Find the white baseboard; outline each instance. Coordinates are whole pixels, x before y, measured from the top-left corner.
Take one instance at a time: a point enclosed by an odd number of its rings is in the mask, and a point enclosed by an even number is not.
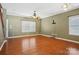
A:
[[[17,36],[7,37],[8,38],[18,38],[27,36],[31,36],[42,35],[40,34],[33,34],[29,35],[21,35]]]
[[[4,40],[1,46],[0,47],[0,52],[2,48],[7,41],[8,40]]]
[[[48,37],[54,37],[52,35],[48,35],[42,34],[33,34],[29,35],[21,35],[17,36],[7,37],[8,38],[16,38],[28,36],[33,36],[40,35]]]
[[[61,38],[59,37],[55,37],[57,39],[66,41],[75,43],[79,44],[79,42],[77,41],[72,40],[68,39]],[[49,37],[53,37],[52,35],[48,35],[42,34],[44,36]]]
[[[77,41],[67,39],[56,37],[56,39],[67,41],[79,44],[79,42]]]
[[[79,42],[77,41],[66,39],[58,37],[55,37],[57,39],[66,41],[75,43],[79,44]],[[48,35],[42,34],[44,36],[49,37],[53,37],[52,35]]]
[[[39,34],[40,35],[48,37],[54,37],[51,35]]]
[[[23,35],[19,36],[7,37],[10,38],[16,38],[28,36],[33,36],[40,35],[48,37],[53,37],[52,35],[40,34],[34,34],[32,35]],[[71,42],[76,43],[78,43],[79,45],[79,42],[77,41],[66,39],[58,37],[56,37],[54,38],[58,39]]]

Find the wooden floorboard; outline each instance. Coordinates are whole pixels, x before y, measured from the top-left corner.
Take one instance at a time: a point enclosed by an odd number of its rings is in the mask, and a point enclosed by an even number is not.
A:
[[[26,37],[14,38],[9,38],[8,41],[7,41],[2,49],[2,52],[1,50],[0,54],[4,55],[2,54],[7,55],[79,55],[79,44],[74,43],[62,40],[59,40],[52,37],[47,37],[40,35],[36,35],[38,36],[30,36]]]

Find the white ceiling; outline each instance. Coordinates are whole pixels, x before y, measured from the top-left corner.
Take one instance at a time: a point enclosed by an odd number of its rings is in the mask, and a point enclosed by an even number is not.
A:
[[[41,17],[42,18],[46,17],[60,13],[68,11],[75,9],[79,7],[79,3],[71,3],[68,8],[68,10],[64,10],[63,5],[65,4],[61,3],[2,3],[3,8],[7,9],[7,14],[10,15],[23,16],[32,16],[33,15],[33,11],[37,11],[37,15]]]

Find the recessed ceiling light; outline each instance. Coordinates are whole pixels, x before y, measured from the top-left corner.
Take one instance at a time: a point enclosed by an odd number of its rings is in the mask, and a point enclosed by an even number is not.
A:
[[[63,8],[65,9],[63,10],[68,10],[69,4],[70,3],[64,3]]]

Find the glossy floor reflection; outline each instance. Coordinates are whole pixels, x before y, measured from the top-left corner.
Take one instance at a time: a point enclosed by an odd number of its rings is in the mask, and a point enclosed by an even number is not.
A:
[[[39,35],[38,36],[24,37],[20,38],[16,38],[8,39],[8,42],[6,44],[6,50],[5,54],[10,55],[79,55],[79,44],[74,43],[61,40],[60,40],[53,38],[43,36]]]

